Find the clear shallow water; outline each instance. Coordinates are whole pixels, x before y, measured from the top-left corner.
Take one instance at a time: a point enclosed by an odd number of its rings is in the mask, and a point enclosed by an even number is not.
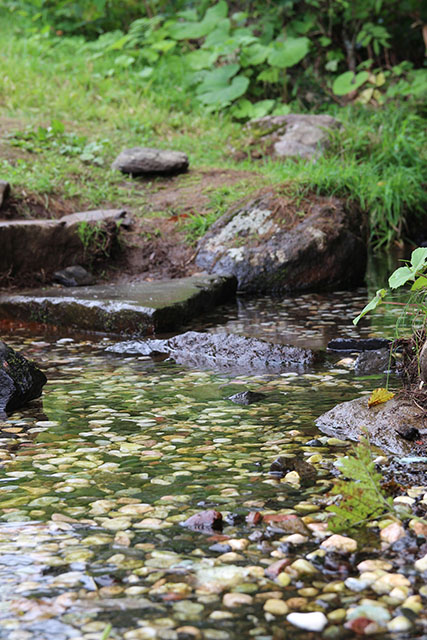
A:
[[[357,396],[385,383],[383,377],[356,378],[349,366],[331,360],[302,375],[229,376],[186,369],[167,362],[155,363],[145,358],[121,357],[104,352],[111,339],[62,341],[51,333],[26,338],[25,328],[2,338],[47,368],[48,381],[41,401],[1,423],[0,446],[0,637],[12,640],[57,640],[82,637],[89,640],[156,638],[174,640],[197,637],[197,628],[207,640],[306,638],[322,637],[297,630],[285,621],[285,613],[275,615],[263,609],[267,599],[290,601],[288,609],[333,611],[359,603],[364,595],[350,590],[334,593],[328,585],[340,581],[340,573],[295,572],[287,586],[270,579],[265,571],[269,564],[286,555],[280,546],[290,531],[251,538],[256,531],[266,533],[266,523],[252,527],[244,521],[249,512],[259,511],[264,515],[299,515],[308,524],[321,524],[325,520],[324,505],[334,461],[348,452],[348,445],[320,436],[313,423],[317,417],[337,403]],[[286,300],[244,300],[204,319],[199,328],[230,331],[275,341],[319,348],[333,337],[393,335],[394,315],[366,321],[362,328],[354,328],[350,321],[366,303],[362,289],[359,294],[309,295]],[[306,487],[271,477],[267,471],[278,455],[295,456],[311,461],[317,471],[316,479]],[[207,508],[219,509],[227,520],[222,536],[188,530],[179,524],[192,514]],[[247,388],[267,393],[267,400],[247,407],[232,404],[226,396]],[[304,559],[320,545],[311,537],[287,551],[293,560]],[[329,624],[325,637],[354,637],[338,625]],[[241,605],[229,607],[223,595],[232,593],[247,596]],[[375,557],[375,543],[368,539],[359,559]],[[421,637],[419,627],[400,637]],[[413,577],[414,594],[422,583]],[[315,447],[306,443],[317,437]]]

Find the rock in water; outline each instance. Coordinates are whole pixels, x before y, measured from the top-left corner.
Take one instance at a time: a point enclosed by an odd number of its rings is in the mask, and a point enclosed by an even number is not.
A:
[[[287,616],[287,621],[293,625],[299,628],[307,631],[318,632],[322,631],[328,623],[328,620],[324,613],[316,611],[316,612],[301,613],[297,612],[292,613]]]
[[[24,357],[17,353],[3,342],[0,342],[0,413],[9,412],[21,407],[29,401],[38,397],[41,395],[42,389],[47,380],[43,372],[38,369],[35,364],[29,361]]]
[[[244,405],[248,405],[253,403],[258,402],[266,398],[266,395],[262,393],[249,391],[245,391],[243,392],[237,393],[228,397],[228,399],[237,404]]]
[[[136,147],[123,150],[111,165],[113,169],[119,170],[123,173],[134,175],[177,174],[187,171],[189,164],[188,158],[185,153],[176,151],[142,147]]]
[[[423,430],[423,411],[406,398],[395,397],[376,406],[368,407],[368,398],[362,397],[347,402],[341,403],[319,417],[316,422],[317,427],[329,436],[359,441],[360,437],[368,433],[371,443],[380,447],[385,451],[401,455],[423,453],[427,444],[427,436]],[[413,437],[418,438],[413,442],[407,441]]]
[[[195,514],[182,523],[185,527],[196,530],[205,530],[209,531],[214,530],[222,530],[223,526],[223,521],[222,514],[215,510],[206,510]]]
[[[287,369],[298,370],[311,365],[320,357],[311,350],[285,345],[270,343],[254,338],[232,334],[221,333],[215,334],[189,331],[168,340],[127,341],[108,347],[107,351],[119,353],[130,353],[146,355],[160,353],[168,354],[176,363],[197,368],[239,372],[253,372],[280,371]],[[255,394],[249,391],[249,398]],[[236,396],[245,396],[242,392]]]
[[[198,267],[210,273],[236,276],[239,291],[254,293],[278,293],[317,290],[322,288],[353,285],[360,282],[365,272],[366,262],[366,217],[360,209],[337,198],[314,198],[301,209],[296,217],[293,204],[271,191],[249,201],[238,209],[233,208],[218,219],[198,243],[196,261]]]

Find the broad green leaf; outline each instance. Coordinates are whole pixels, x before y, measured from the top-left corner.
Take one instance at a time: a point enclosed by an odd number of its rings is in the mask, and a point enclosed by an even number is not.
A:
[[[253,104],[247,99],[243,98],[237,102],[232,108],[231,112],[233,116],[238,119],[244,119],[253,117]]]
[[[237,64],[232,64],[219,67],[205,73],[202,83],[198,86],[197,93],[201,94],[209,92],[213,90],[224,88],[228,85],[229,80],[238,73],[240,66]]]
[[[274,84],[278,82],[280,74],[280,69],[277,67],[269,67],[271,68],[264,69],[257,77],[258,80],[272,84]]]
[[[231,24],[229,19],[223,19],[211,33],[207,36],[202,48],[209,48],[217,46],[221,46],[229,37]]]
[[[128,42],[130,38],[129,39],[129,35],[124,35],[124,36],[120,38],[114,42],[109,46],[106,49],[106,51],[113,50],[119,50],[123,49]]]
[[[405,266],[406,267],[401,267],[395,270],[389,278],[389,284],[390,288],[395,289],[401,286],[407,282],[411,279],[414,279],[415,275],[413,270]]]
[[[206,51],[202,49],[198,49],[194,51],[187,54],[186,59],[191,69],[197,70],[206,69],[211,69],[217,60],[220,54],[216,51]]]
[[[142,78],[147,78],[151,76],[155,68],[147,66],[138,73],[138,76]]]
[[[381,289],[376,292],[376,294],[373,299],[367,304],[359,315],[352,321],[355,326],[360,320],[363,317],[370,311],[373,310],[381,303],[387,292],[385,289]]]
[[[414,291],[427,287],[427,278],[424,276],[419,276],[415,281],[411,288],[411,291]]]
[[[247,77],[239,75],[232,80],[231,84],[225,87],[220,86],[204,94],[199,95],[198,98],[203,104],[221,107],[226,106],[241,96],[245,93],[249,84],[249,80]]]
[[[253,109],[253,113],[251,117],[254,118],[259,118],[263,117],[269,113],[273,107],[275,103],[275,101],[271,99],[262,100],[257,102],[252,105]]]
[[[357,90],[361,86],[367,81],[369,77],[369,73],[365,71],[361,71],[356,75],[353,71],[348,71],[338,76],[335,80],[332,87],[333,93],[336,95],[345,95],[351,92]]]
[[[411,259],[411,263],[413,271],[416,272],[425,267],[427,260],[427,248],[419,247],[412,252]]]
[[[242,66],[245,67],[252,66],[256,66],[263,63],[266,59],[270,51],[269,47],[256,43],[248,47],[243,49],[240,56]]]
[[[291,111],[291,106],[287,104],[279,104],[274,110],[271,115],[286,115],[290,113]]]
[[[305,37],[298,38],[288,38],[284,41],[276,41],[268,56],[268,61],[270,65],[281,68],[287,68],[293,66],[301,61],[305,57],[308,52],[310,43],[309,39]]]
[[[211,33],[215,28],[227,15],[228,11],[228,7],[226,2],[223,0],[216,5],[208,9],[202,21],[200,22],[181,22],[171,26],[170,29],[170,36],[178,40],[191,39],[199,39]]]
[[[165,39],[158,42],[154,43],[153,42],[152,48],[157,51],[160,51],[165,53],[171,50],[177,45],[176,41],[169,39]]]

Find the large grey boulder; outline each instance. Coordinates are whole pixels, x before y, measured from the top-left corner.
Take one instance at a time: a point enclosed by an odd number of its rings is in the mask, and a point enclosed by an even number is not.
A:
[[[269,292],[276,293],[311,290],[356,284],[362,280],[365,272],[367,255],[367,231],[365,218],[360,209],[338,198],[318,198],[304,210],[302,202],[297,215],[294,207],[272,192],[254,199],[237,209],[231,210],[216,221],[209,231],[199,242],[197,249],[196,264],[207,272],[223,275],[234,275],[238,281],[238,290],[248,292]]]
[[[47,277],[54,271],[74,264],[89,265],[98,259],[106,259],[115,245],[121,224],[125,221],[126,210],[96,210],[71,214],[56,220],[17,220],[0,222],[0,277],[21,278],[29,276],[35,279],[39,273],[41,280]]]
[[[395,397],[385,403],[376,406],[368,407],[368,397],[364,396],[338,405],[318,418],[316,424],[319,429],[328,435],[344,439],[359,441],[360,437],[368,433],[371,443],[381,448],[385,451],[397,454],[419,453],[424,456],[427,443],[427,431],[424,427],[423,420],[423,411],[409,400]]]
[[[10,185],[7,181],[0,180],[0,210],[8,198],[10,194]]]
[[[328,142],[331,131],[341,128],[342,124],[330,115],[315,115],[289,114],[287,115],[267,116],[251,121],[248,125],[254,133],[262,146],[268,144],[273,146],[273,154],[279,157],[296,157],[309,158],[319,155]]]
[[[119,170],[123,173],[134,175],[177,174],[187,171],[189,164],[188,158],[185,153],[171,150],[163,150],[154,148],[140,147],[135,147],[122,151],[112,164],[112,168]]]
[[[42,392],[42,388],[47,380],[43,372],[39,370],[33,362],[29,361],[4,343],[0,341],[0,414],[4,414],[21,407],[31,400],[40,396]]]
[[[183,334],[178,335],[168,340],[135,340],[118,343],[106,349],[119,354],[124,353],[146,355],[155,355],[164,354],[169,356],[177,363],[196,368],[221,370],[220,371],[253,373],[258,372],[277,372],[285,370],[299,370],[313,364],[318,356],[310,350],[291,346],[271,343],[261,340],[233,334],[220,333],[216,334],[189,331]]]

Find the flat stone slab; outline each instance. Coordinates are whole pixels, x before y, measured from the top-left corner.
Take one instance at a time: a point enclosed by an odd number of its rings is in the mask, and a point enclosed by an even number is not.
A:
[[[113,169],[119,170],[123,173],[134,175],[154,175],[175,174],[187,171],[189,164],[188,156],[183,152],[144,147],[136,147],[123,150],[111,165]]]
[[[142,336],[160,332],[172,331],[183,323],[225,301],[234,295],[236,288],[235,278],[202,275],[179,279],[134,283],[123,285],[103,285],[62,289],[54,287],[12,294],[0,294],[0,317],[67,326],[75,329]]]
[[[86,264],[100,253],[102,255],[110,249],[116,239],[120,225],[126,221],[126,210],[97,210],[75,213],[58,219],[38,220],[16,220],[0,222],[0,276],[17,277],[33,276],[39,273],[47,275],[56,270],[75,264]]]
[[[405,455],[424,452],[427,444],[427,431],[424,427],[423,420],[423,412],[410,401],[396,397],[386,402],[376,406],[368,407],[368,397],[364,396],[338,405],[318,418],[316,425],[320,430],[330,436],[357,441],[368,432],[371,443],[381,448],[385,451],[401,455]]]

